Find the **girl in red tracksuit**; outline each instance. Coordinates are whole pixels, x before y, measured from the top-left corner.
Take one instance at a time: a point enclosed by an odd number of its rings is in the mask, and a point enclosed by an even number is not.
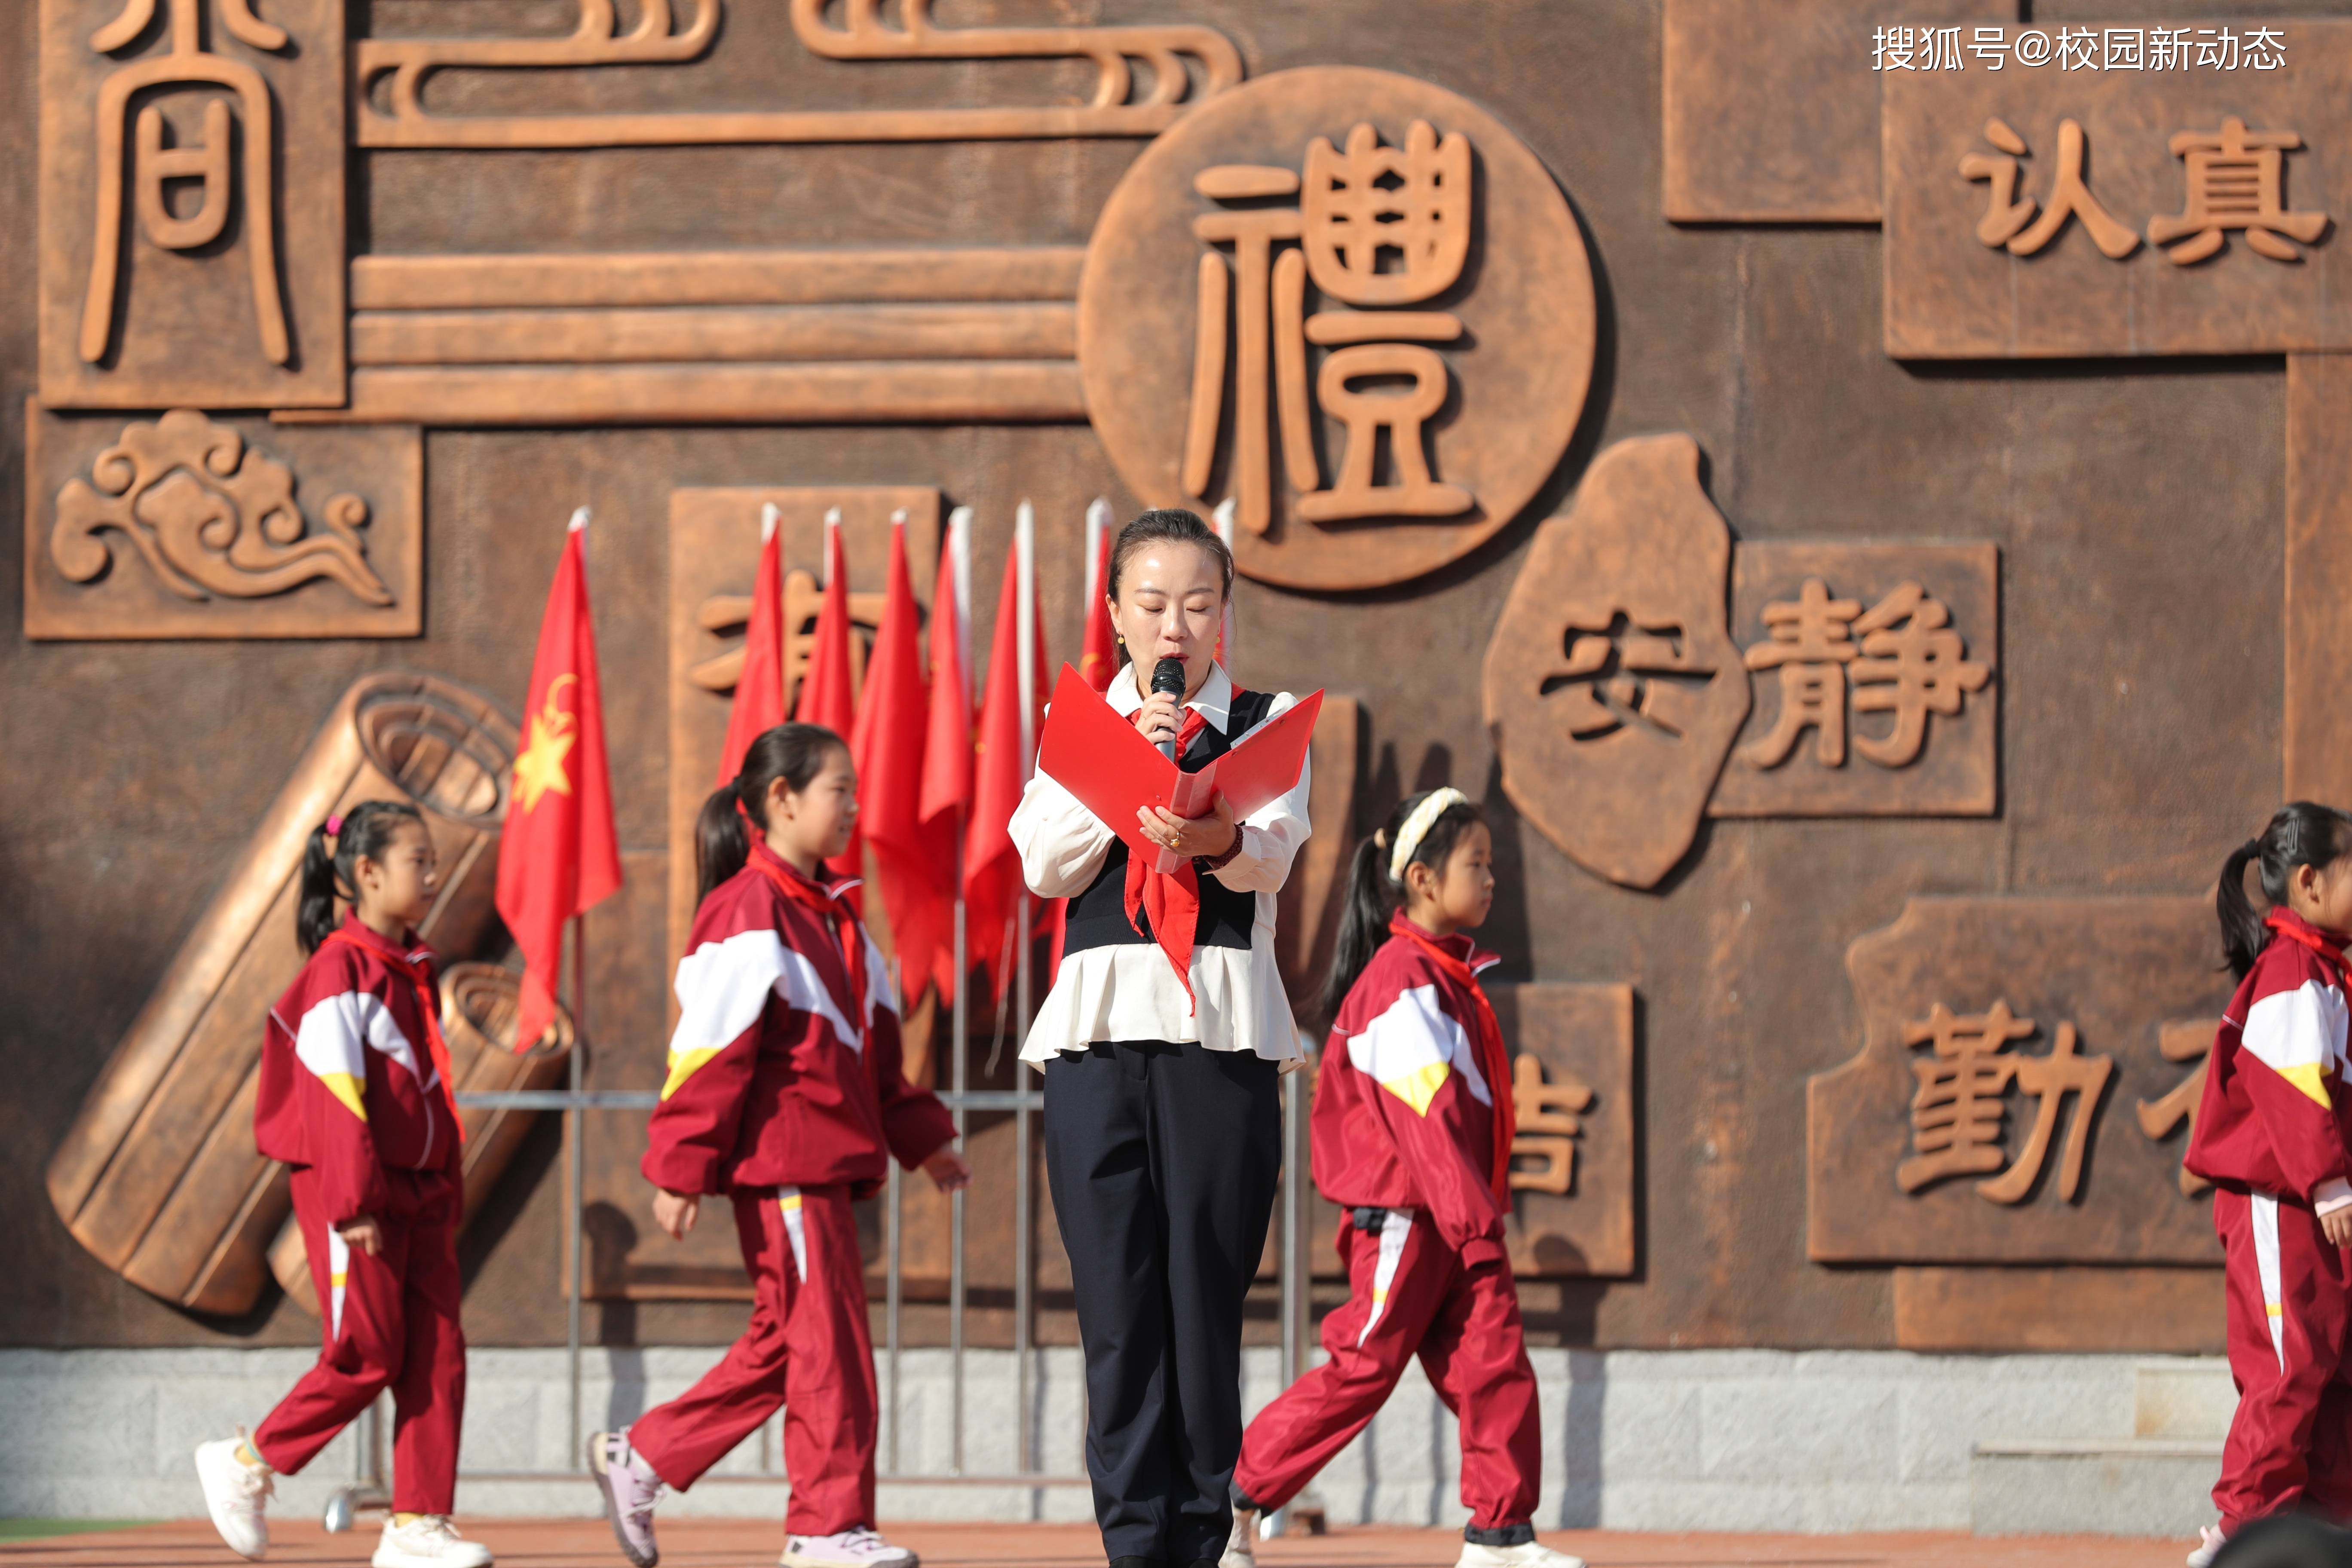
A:
[[[856,882],[825,883],[822,861],[845,851],[856,816],[856,776],[847,747],[831,730],[793,722],[767,731],[750,746],[738,776],[707,800],[698,826],[700,902],[675,987],[681,1011],[641,1169],[656,1188],[655,1220],[674,1237],[684,1237],[707,1194],[729,1197],[756,1299],[751,1323],[723,1361],[685,1394],[591,1442],[589,1458],[624,1553],[642,1568],[657,1563],[652,1509],[664,1485],[683,1490],[782,1406],[790,1487],[786,1568],[914,1568],[915,1556],[874,1532],[877,1405],[862,1264],[852,1203],[879,1188],[891,1155],[952,1192],[971,1179],[946,1109],[902,1076],[899,1021],[885,962],[845,896]]]
[[[2352,816],[2325,806],[2297,802],[2278,811],[2261,836],[2232,853],[2223,867],[2215,900],[2225,949],[2239,983],[2215,1038],[2185,1167],[2215,1184],[2214,1217],[2225,1255],[2228,1356],[2240,1394],[2213,1498],[2222,1518],[2188,1559],[2192,1568],[2207,1568],[2225,1537],[2258,1517],[2309,1508],[2341,1521],[2352,1515],[2352,1087],[2347,1087],[2347,932],[2352,932]],[[2244,873],[2256,863],[2269,910],[2257,914],[2245,894]]]
[[[439,888],[433,844],[416,807],[370,800],[313,832],[300,875],[296,933],[310,960],[268,1016],[254,1119],[258,1152],[289,1164],[294,1213],[305,1240],[325,1332],[321,1358],[252,1435],[201,1445],[194,1457],[209,1510],[226,1542],[243,1556],[260,1559],[268,1547],[263,1510],[276,1473],[296,1473],[388,1386],[394,1396],[394,1511],[372,1559],[374,1568],[486,1568],[492,1555],[450,1526],[467,1373],[456,1237],[462,1205],[461,1142],[431,954],[414,935]],[[338,897],[352,904],[347,919],[335,922]]]
[[[1324,1006],[1337,1011],[1317,1081],[1311,1123],[1313,1179],[1322,1195],[1349,1211],[1339,1242],[1350,1280],[1349,1300],[1323,1321],[1326,1359],[1266,1406],[1246,1429],[1234,1485],[1236,1522],[1222,1568],[1250,1568],[1256,1513],[1285,1505],[1370,1421],[1415,1353],[1460,1426],[1463,1502],[1473,1511],[1458,1568],[1583,1568],[1580,1561],[1536,1543],[1532,1523],[1540,1477],[1540,1421],[1536,1385],[1503,1238],[1513,1126],[1510,1068],[1497,1023],[1474,975],[1494,961],[1462,933],[1483,923],[1493,899],[1490,835],[1477,805],[1450,787],[1412,796],[1357,854]]]

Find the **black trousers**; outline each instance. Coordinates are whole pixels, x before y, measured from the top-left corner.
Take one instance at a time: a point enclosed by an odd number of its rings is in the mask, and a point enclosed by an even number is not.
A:
[[[1087,1053],[1063,1051],[1045,1071],[1044,1125],[1050,1190],[1072,1271],[1089,1398],[1087,1457],[1106,1554],[1185,1565],[1221,1557],[1231,1530],[1230,1486],[1243,1436],[1239,1371],[1244,1299],[1264,1251],[1282,1155],[1276,1065],[1255,1055],[1155,1041],[1095,1045]]]

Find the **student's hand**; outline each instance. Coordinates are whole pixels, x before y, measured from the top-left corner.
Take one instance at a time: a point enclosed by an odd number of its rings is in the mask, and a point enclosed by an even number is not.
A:
[[[943,1145],[923,1162],[921,1168],[942,1193],[952,1193],[969,1186],[972,1179],[972,1170],[968,1161],[950,1143]]]
[[[2320,1217],[2320,1224],[2328,1244],[2337,1247],[2352,1247],[2352,1205],[2335,1210]]]
[[[1139,807],[1139,823],[1149,840],[1167,846],[1181,857],[1200,857],[1213,859],[1224,854],[1236,844],[1240,831],[1228,799],[1219,791],[1210,815],[1196,818],[1183,818],[1162,807]]]
[[[1177,738],[1183,717],[1181,699],[1174,693],[1156,692],[1148,696],[1132,719],[1136,730],[1156,746]]]
[[[656,1192],[651,1207],[656,1224],[675,1240],[683,1240],[694,1226],[698,1214],[699,1195],[679,1194],[664,1190]]]
[[[347,1245],[373,1258],[380,1254],[382,1240],[380,1225],[371,1215],[361,1215],[334,1227]]]

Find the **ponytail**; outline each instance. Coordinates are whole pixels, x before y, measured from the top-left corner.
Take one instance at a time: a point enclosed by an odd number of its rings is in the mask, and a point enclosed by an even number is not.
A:
[[[1359,845],[1350,865],[1330,971],[1318,994],[1316,1004],[1323,1017],[1334,1017],[1359,977],[1388,936],[1391,918],[1404,898],[1405,886],[1402,878],[1390,876],[1395,844],[1408,819],[1436,792],[1425,790],[1401,802],[1379,832]],[[1406,867],[1418,863],[1441,870],[1466,828],[1485,822],[1483,811],[1467,798],[1457,798],[1431,821],[1408,854]]]
[[[792,793],[807,789],[836,749],[846,752],[847,743],[831,729],[808,723],[788,722],[762,731],[747,750],[736,779],[712,792],[700,808],[696,826],[697,906],[716,888],[741,871],[749,860],[751,825],[764,826],[765,802],[773,784],[781,778]]]
[[[2339,810],[2308,802],[2294,802],[2276,811],[2260,837],[2247,841],[2230,855],[2221,873],[2215,894],[2216,911],[2228,965],[2234,977],[2242,981],[2272,938],[2263,911],[2255,910],[2248,897],[2243,884],[2248,865],[2258,865],[2263,897],[2270,907],[2285,904],[2294,869],[2305,865],[2324,868],[2352,854],[2352,816]]]
[[[329,816],[309,834],[298,880],[297,940],[305,954],[314,953],[337,927],[336,903],[357,901],[356,866],[361,858],[380,860],[401,823],[424,825],[418,807],[406,802],[372,800],[359,803],[343,815]]]

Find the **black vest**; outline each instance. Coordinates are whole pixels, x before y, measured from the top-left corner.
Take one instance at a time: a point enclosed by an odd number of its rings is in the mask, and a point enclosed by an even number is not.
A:
[[[1132,923],[1126,913],[1124,896],[1129,852],[1124,838],[1114,837],[1100,872],[1085,890],[1068,901],[1064,953],[1098,947],[1152,943],[1148,918],[1139,908]],[[1255,917],[1255,893],[1231,889],[1213,875],[1199,876],[1199,903],[1193,945],[1248,949]],[[1228,721],[1233,735],[1245,734],[1270,716],[1276,694],[1237,690],[1229,705]],[[1194,773],[1231,749],[1229,738],[1204,722],[1179,761],[1182,771]]]

